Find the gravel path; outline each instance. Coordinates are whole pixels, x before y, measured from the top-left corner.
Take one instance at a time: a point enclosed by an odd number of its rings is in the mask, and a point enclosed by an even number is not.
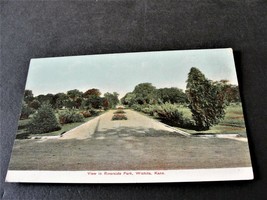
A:
[[[162,123],[150,118],[135,111],[129,110],[125,110],[125,114],[129,120],[112,120],[112,117],[115,111],[111,110],[102,115],[71,130],[67,132],[63,135],[61,139],[85,139],[93,137],[97,137],[99,139],[103,139],[106,137],[117,134],[124,130],[126,135],[133,135],[140,134],[152,135],[159,131],[163,134],[170,134],[172,133],[180,135],[186,135],[186,133],[182,131],[177,130],[166,125]]]

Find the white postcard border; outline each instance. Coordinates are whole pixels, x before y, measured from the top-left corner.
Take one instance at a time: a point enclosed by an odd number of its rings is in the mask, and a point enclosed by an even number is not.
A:
[[[250,180],[254,179],[252,167],[240,167],[238,168],[223,168],[201,169],[170,170],[128,170],[108,171],[110,170],[102,171],[37,171],[9,170],[7,174],[6,180],[7,182],[38,183],[146,183],[169,182],[191,182],[214,181],[222,181],[245,180]]]

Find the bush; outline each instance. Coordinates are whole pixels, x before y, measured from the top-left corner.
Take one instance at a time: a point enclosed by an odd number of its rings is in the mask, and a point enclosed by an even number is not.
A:
[[[51,106],[47,104],[43,104],[34,115],[28,126],[28,129],[29,133],[35,134],[39,134],[56,131],[61,129],[53,110]]]
[[[89,109],[88,112],[90,112],[92,116],[98,115],[99,111],[95,109]]]
[[[81,113],[85,119],[86,118],[93,116],[92,115],[90,111],[82,111]]]
[[[22,106],[21,112],[20,119],[28,119],[30,115],[34,113],[34,110],[31,108],[23,101]]]
[[[157,111],[159,108],[159,106],[157,105],[148,105],[143,107],[142,107],[141,111],[145,113],[146,114],[150,115],[151,116],[156,116],[157,115]]]
[[[138,104],[134,104],[130,107],[133,109],[140,112],[142,109],[143,108],[142,105]]]
[[[59,118],[60,124],[65,124],[69,123],[80,122],[84,121],[84,116],[80,113],[78,113],[73,110],[67,110],[63,111],[63,112],[59,114]]]
[[[126,115],[122,114],[114,114],[112,118],[112,120],[127,120],[127,119]]]
[[[183,112],[179,111],[180,106],[179,105],[168,103],[163,104],[159,105],[155,111],[160,119],[166,123],[172,125],[174,125],[182,127],[190,127],[194,125],[194,122],[190,119],[184,116]]]

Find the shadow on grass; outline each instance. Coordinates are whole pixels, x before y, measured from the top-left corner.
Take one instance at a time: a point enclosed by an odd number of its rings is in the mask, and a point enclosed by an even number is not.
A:
[[[105,137],[106,138],[112,138],[116,137],[121,138],[126,137],[124,138],[131,137],[186,137],[176,132],[167,131],[163,130],[158,130],[151,128],[147,128],[139,127],[135,128],[123,127],[118,127],[120,128],[108,129],[107,129],[103,131],[97,131],[93,136],[93,138]]]
[[[196,131],[200,129],[201,128],[195,125],[190,121],[190,122],[179,123],[174,121],[169,120],[160,118],[157,118],[159,121],[170,126],[173,126],[186,129],[194,130]]]
[[[17,139],[29,139],[30,133],[28,132],[24,132],[22,133],[17,133],[16,138]]]

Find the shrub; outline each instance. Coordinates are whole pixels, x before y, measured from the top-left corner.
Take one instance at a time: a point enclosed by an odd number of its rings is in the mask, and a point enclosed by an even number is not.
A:
[[[36,134],[38,134],[50,132],[60,130],[61,128],[58,122],[53,110],[51,106],[47,104],[43,104],[34,115],[28,126],[28,129],[29,133]]]
[[[168,103],[163,104],[159,105],[155,111],[160,119],[166,123],[172,125],[174,125],[182,127],[190,127],[194,125],[193,121],[190,119],[184,116],[183,112],[179,111],[179,105]]]
[[[140,112],[142,109],[142,105],[138,104],[134,104],[130,107],[133,109]]]
[[[159,107],[158,105],[148,105],[143,107],[142,107],[141,111],[145,113],[146,114],[153,116],[156,116],[157,114],[156,110],[157,111]]]
[[[59,114],[59,118],[60,124],[65,124],[69,123],[80,122],[84,121],[84,118],[82,114],[80,113],[75,112],[77,111],[71,110],[67,110],[63,111],[63,112]]]
[[[34,113],[34,110],[31,108],[23,101],[22,106],[21,112],[20,119],[28,119],[30,115]]]
[[[92,115],[90,111],[82,111],[81,113],[85,119],[86,118],[93,116]]]
[[[118,110],[113,113],[115,114],[124,114],[126,112],[122,110]]]
[[[127,119],[126,115],[122,114],[114,114],[112,118],[112,120],[127,120]]]
[[[98,115],[99,111],[95,109],[92,108],[87,111],[90,112],[92,116]]]

